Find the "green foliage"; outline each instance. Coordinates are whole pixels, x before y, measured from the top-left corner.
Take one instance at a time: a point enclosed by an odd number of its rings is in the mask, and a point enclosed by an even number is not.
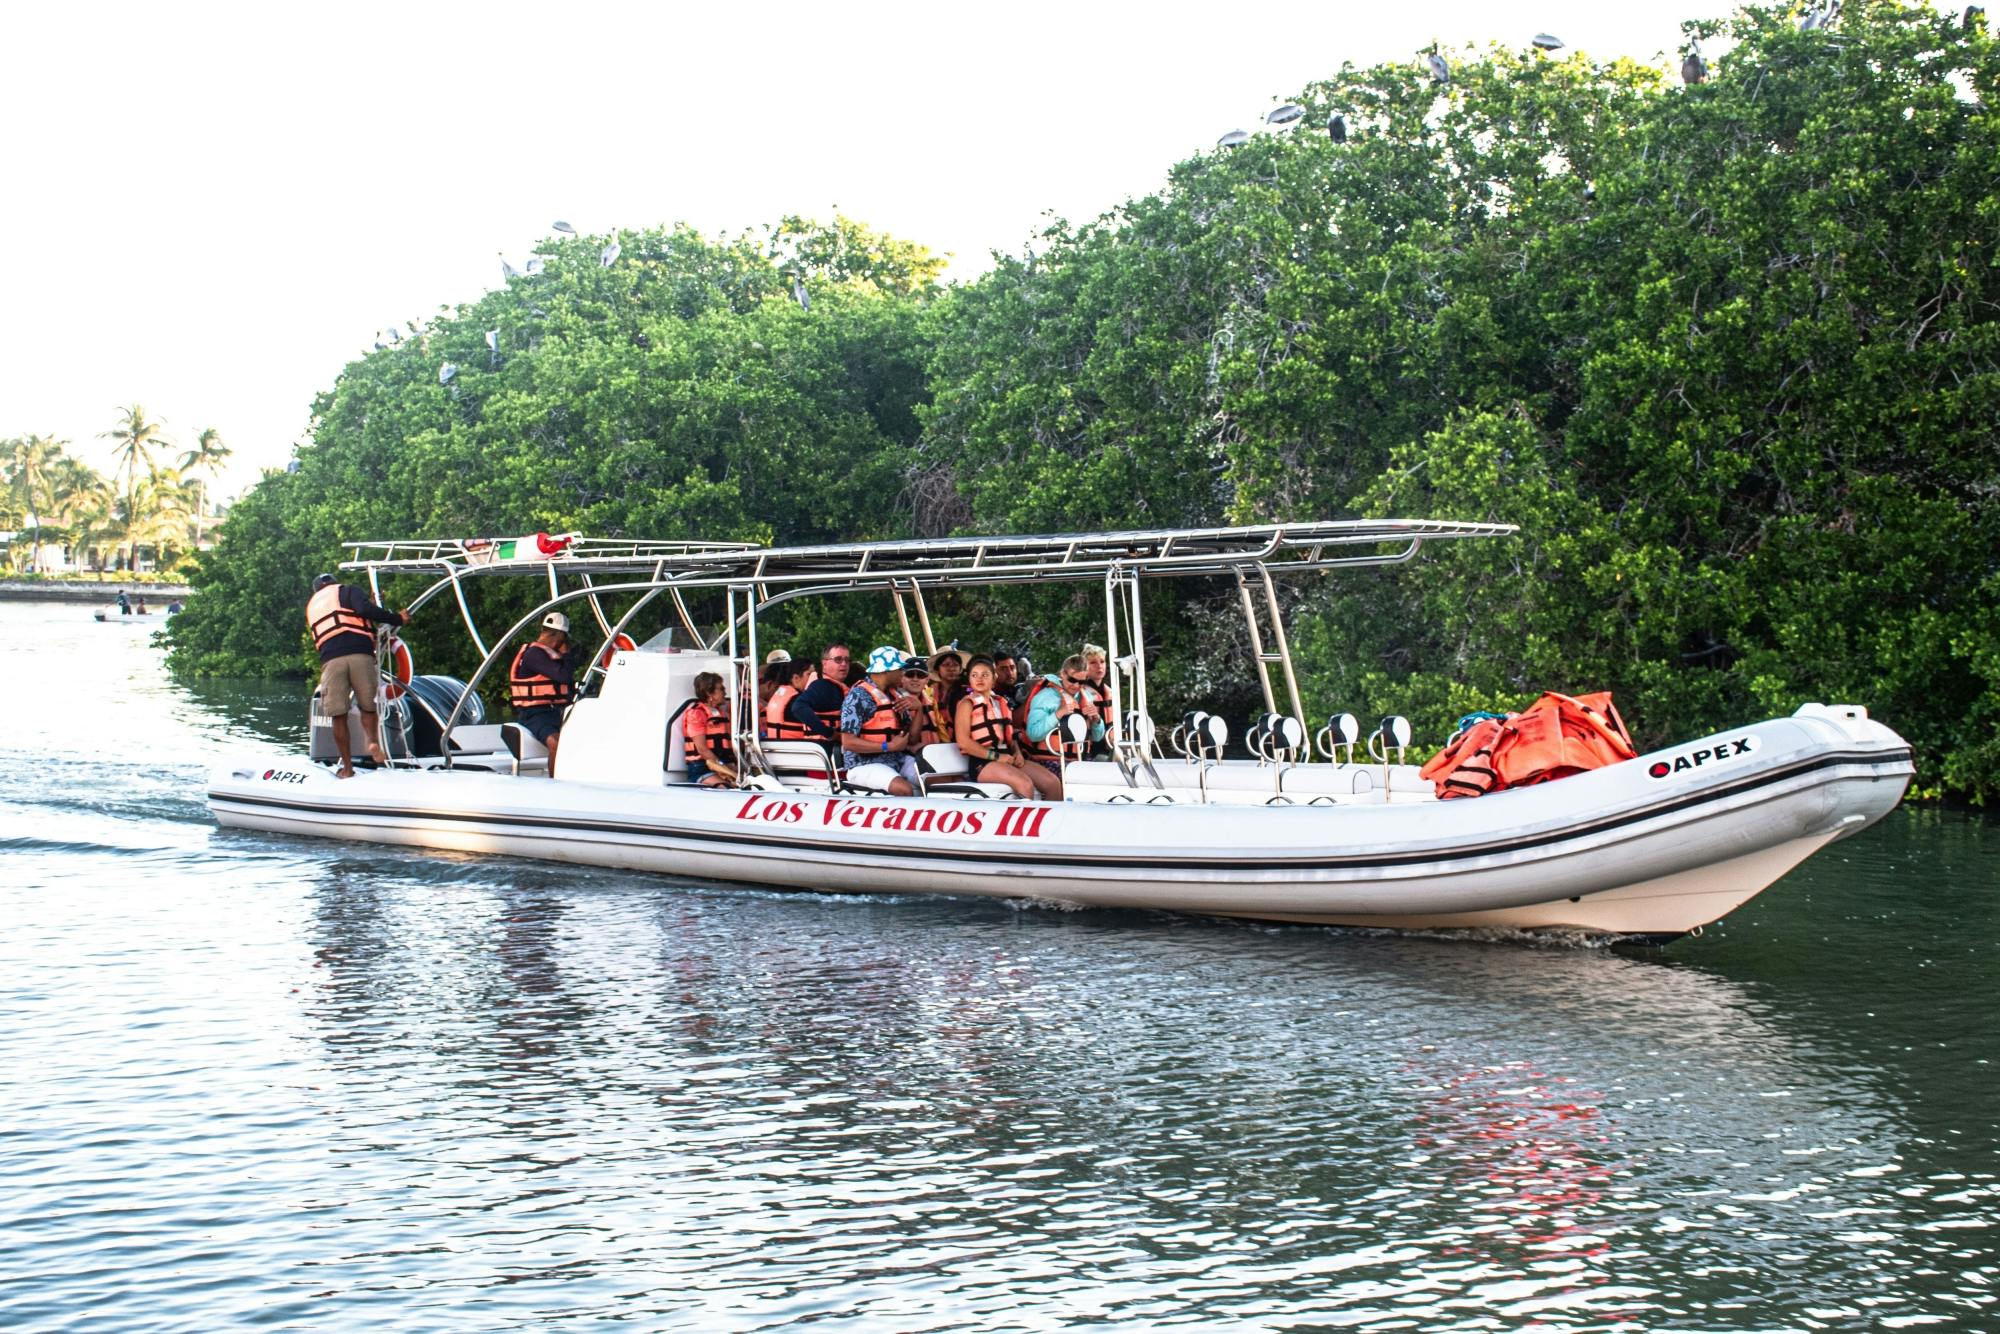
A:
[[[1301,590],[1293,638],[1312,708],[1409,712],[1433,741],[1470,709],[1520,705],[1542,689],[1614,688],[1641,735],[1655,742],[1826,699],[1865,703],[1918,744],[1922,782],[1981,800],[2000,791],[2000,633],[1995,409],[2000,407],[2000,206],[2000,50],[1983,29],[1890,0],[1860,0],[1828,31],[1798,32],[1793,12],[1760,8],[1690,31],[1738,39],[1704,85],[1670,88],[1653,69],[1501,51],[1457,57],[1448,89],[1413,66],[1345,70],[1302,93],[1309,126],[1341,112],[1352,136],[1268,136],[1178,165],[1165,189],[1085,228],[1053,227],[1036,249],[937,305],[925,453],[953,465],[976,528],[1040,528],[1395,514],[1518,522],[1520,538],[1432,551],[1414,565]],[[1195,596],[1192,685],[1225,687],[1248,644],[1217,641]]]
[[[621,233],[619,261],[601,265],[602,237],[544,245],[545,270],[439,319],[418,337],[350,364],[316,404],[312,444],[298,452],[297,471],[270,475],[235,507],[194,581],[201,592],[170,632],[173,665],[196,674],[299,673],[310,665],[301,612],[312,575],[341,559],[340,542],[372,537],[511,535],[582,530],[595,536],[803,542],[893,536],[908,531],[907,465],[918,435],[914,406],[923,391],[922,312],[936,267],[919,248],[886,240],[844,219],[822,232],[792,218],[762,248],[747,237],[713,242],[687,230]],[[423,670],[469,672],[476,659],[442,604],[407,634]],[[475,580],[476,613],[491,633],[532,606],[531,590]],[[803,273],[812,309],[796,302],[788,273]],[[383,596],[414,596],[416,583]]]
[[[1299,92],[1311,127],[1344,116],[1347,142],[1305,128],[1174,165],[1162,189],[1081,226],[1060,222],[975,282],[939,290],[934,258],[844,218],[824,227],[789,218],[756,238],[711,241],[685,231],[623,235],[624,260],[600,269],[595,241],[547,246],[547,271],[439,321],[420,342],[355,362],[320,404],[314,445],[237,509],[176,638],[176,663],[214,672],[299,664],[303,582],[355,535],[553,530],[801,541],[907,533],[1056,531],[1386,514],[1517,522],[1515,540],[1434,546],[1414,564],[1291,590],[1294,644],[1311,710],[1408,711],[1433,742],[1466,710],[1522,704],[1540,690],[1611,688],[1644,740],[1693,735],[1818,699],[1864,703],[1918,744],[1921,786],[1980,801],[2000,793],[2000,449],[2000,117],[2000,45],[1984,29],[1899,0],[1849,0],[1830,29],[1799,32],[1795,10],[1761,6],[1687,30],[1729,48],[1703,84],[1683,88],[1647,66],[1504,50],[1456,53],[1448,87],[1412,64],[1341,70]],[[1196,701],[1241,710],[1256,698],[1232,588],[1189,583],[1148,592],[1160,716]],[[1044,660],[1102,629],[1099,597],[1025,587],[933,608],[944,636],[1027,641]],[[855,602],[789,610],[795,634],[878,638],[889,624]],[[482,332],[498,327],[502,354],[489,366]]]

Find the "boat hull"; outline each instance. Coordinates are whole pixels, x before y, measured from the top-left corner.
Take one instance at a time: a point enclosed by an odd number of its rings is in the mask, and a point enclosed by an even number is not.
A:
[[[1863,829],[1897,804],[1912,774],[1908,746],[1879,723],[1798,716],[1760,724],[1561,781],[1466,801],[1356,801],[1323,806],[1121,802],[1051,804],[578,783],[484,773],[390,770],[340,780],[303,760],[230,762],[212,771],[208,794],[219,823],[228,827],[654,872],[689,878],[826,891],[994,896],[1291,922],[1407,929],[1504,928],[1667,938],[1721,918],[1825,844]]]

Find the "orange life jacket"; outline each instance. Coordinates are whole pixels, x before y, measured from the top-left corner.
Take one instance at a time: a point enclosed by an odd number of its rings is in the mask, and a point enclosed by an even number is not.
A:
[[[1525,710],[1501,720],[1484,720],[1467,729],[1421,769],[1421,776],[1436,783],[1439,798],[1481,795],[1485,792],[1536,784],[1635,758],[1636,749],[1608,691],[1577,697],[1548,692]]]
[[[1482,719],[1455,735],[1444,749],[1420,769],[1420,777],[1435,782],[1437,795],[1440,799],[1481,795],[1494,789],[1499,781],[1494,762],[1494,749],[1504,735],[1503,722],[1497,719]]]
[[[373,624],[359,613],[342,605],[340,601],[342,586],[336,583],[328,585],[311,595],[305,609],[305,617],[316,650],[322,648],[336,636],[347,633],[359,633],[373,638]]]
[[[510,704],[517,712],[544,707],[560,707],[569,703],[574,693],[573,684],[554,680],[538,673],[524,673],[521,662],[529,648],[542,647],[531,641],[519,649],[510,667]]]
[[[787,713],[790,703],[801,693],[788,683],[775,690],[765,709],[763,736],[773,740],[814,740],[816,735],[802,724],[790,718]]]
[[[950,710],[945,709],[941,701],[943,688],[940,682],[931,681],[926,683],[917,693],[921,709],[921,723],[920,736],[923,744],[948,743],[954,739],[955,721]]]
[[[970,702],[972,711],[967,738],[984,747],[989,751],[1003,755],[1010,753],[1016,728],[1013,714],[1007,703],[996,695],[968,692],[966,699]]]
[[[892,699],[865,677],[850,689],[865,690],[876,706],[875,712],[863,723],[859,733],[849,733],[866,741],[883,742],[904,735],[906,724],[895,714]]]
[[[726,764],[733,764],[733,751],[728,720],[722,714],[697,701],[686,709],[682,717],[685,758],[689,764],[707,761],[697,745],[697,738],[705,737],[717,760]]]

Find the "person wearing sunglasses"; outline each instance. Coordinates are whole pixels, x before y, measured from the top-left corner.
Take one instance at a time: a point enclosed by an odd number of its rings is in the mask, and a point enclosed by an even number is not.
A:
[[[818,679],[802,692],[803,701],[817,716],[825,727],[828,734],[837,735],[842,708],[850,681],[852,659],[849,647],[841,642],[827,645],[821,656]]]

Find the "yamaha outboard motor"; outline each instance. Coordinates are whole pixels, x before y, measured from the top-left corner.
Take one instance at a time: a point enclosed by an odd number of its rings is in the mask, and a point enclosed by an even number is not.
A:
[[[404,706],[411,753],[417,756],[442,756],[444,728],[460,698],[468,693],[466,684],[458,679],[441,675],[415,676],[398,704]],[[483,701],[475,693],[467,699],[456,721],[457,726],[479,725],[485,721]]]

